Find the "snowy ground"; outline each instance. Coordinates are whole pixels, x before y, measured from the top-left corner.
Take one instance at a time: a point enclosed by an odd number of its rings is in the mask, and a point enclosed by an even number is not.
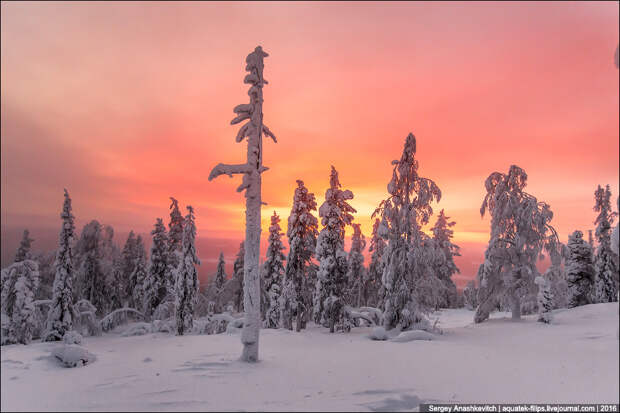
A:
[[[229,334],[175,337],[160,333],[134,337],[121,337],[118,333],[85,339],[85,347],[98,358],[94,363],[80,368],[64,368],[48,355],[57,344],[43,343],[1,346],[1,411],[36,410],[72,411],[79,410],[352,410],[372,411],[415,410],[420,402],[517,402],[564,403],[577,402],[618,403],[619,375],[618,302],[557,311],[552,326],[535,322],[534,315],[514,323],[504,314],[495,314],[493,319],[478,325],[471,324],[473,313],[466,310],[444,310],[440,314],[444,334],[431,341],[417,341],[404,343],[371,341],[367,338],[370,328],[359,328],[348,334],[330,334],[323,328],[312,328],[300,334],[283,330],[261,330],[261,363],[248,365],[237,360],[241,352],[239,336]]]

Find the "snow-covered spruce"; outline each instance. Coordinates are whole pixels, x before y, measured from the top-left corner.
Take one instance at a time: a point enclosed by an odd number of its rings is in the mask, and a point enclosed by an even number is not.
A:
[[[348,258],[348,266],[347,281],[349,289],[348,293],[349,297],[347,301],[351,305],[359,308],[363,305],[367,305],[368,295],[367,287],[369,283],[366,269],[364,266],[364,260],[363,251],[366,245],[366,241],[364,236],[361,231],[361,224],[352,223],[353,230],[352,243]]]
[[[75,250],[78,262],[80,263],[77,269],[77,286],[78,291],[77,298],[89,300],[97,309],[99,317],[103,315],[108,311],[110,295],[108,286],[106,282],[106,275],[102,267],[103,249],[102,225],[97,221],[93,220],[83,227],[82,231]]]
[[[245,164],[233,165],[219,164],[213,168],[209,176],[209,181],[221,175],[243,174],[242,184],[237,188],[238,192],[245,190],[246,204],[246,226],[244,272],[244,300],[245,318],[241,340],[244,346],[241,359],[248,362],[258,361],[258,348],[260,324],[260,276],[259,272],[261,204],[261,173],[268,169],[262,165],[262,133],[266,134],[276,141],[275,136],[263,122],[262,106],[263,102],[263,86],[268,82],[263,78],[264,58],[269,55],[262,50],[261,46],[257,46],[254,51],[246,57],[246,69],[249,73],[244,77],[244,83],[252,85],[247,93],[250,97],[250,103],[238,105],[232,110],[238,115],[231,121],[233,125],[245,120],[249,120],[239,130],[235,141],[239,142],[248,137],[247,159]]]
[[[178,268],[182,260],[182,249],[184,225],[184,219],[179,209],[178,202],[175,198],[170,197],[171,202],[170,207],[170,220],[168,226],[168,252],[167,287],[169,295],[174,295],[175,275]]]
[[[73,257],[73,244],[75,233],[74,217],[72,214],[71,199],[66,189],[64,191],[64,199],[63,210],[60,216],[62,220],[62,227],[60,233],[59,247],[56,255],[56,259],[54,265],[55,269],[55,273],[52,302],[49,310],[44,333],[42,337],[44,341],[57,341],[61,340],[66,332],[72,330],[76,315],[73,305],[73,280],[74,276]]]
[[[280,297],[282,289],[282,284],[285,267],[284,264],[285,256],[283,252],[285,249],[281,239],[282,235],[281,228],[279,224],[280,218],[275,211],[271,218],[271,224],[269,228],[268,246],[265,260],[262,271],[263,292],[261,304],[264,306],[263,321],[264,328],[276,328],[280,327]]]
[[[596,302],[612,302],[617,300],[619,271],[617,259],[614,255],[617,255],[617,251],[613,251],[611,247],[611,232],[613,222],[617,214],[611,210],[611,193],[609,185],[603,188],[599,185],[595,193],[595,203],[594,210],[599,213],[594,223],[597,225],[595,234],[598,242],[598,247],[594,258],[595,274],[595,288]]]
[[[434,272],[442,283],[442,294],[439,298],[438,306],[446,308],[456,308],[457,292],[456,286],[451,277],[455,274],[460,272],[454,261],[454,256],[460,256],[459,250],[459,246],[452,243],[453,233],[452,227],[457,223],[453,221],[449,221],[449,217],[447,217],[442,209],[439,214],[436,222],[432,229],[434,246],[437,250],[434,255],[435,259],[433,264]]]
[[[384,289],[382,283],[382,278],[384,266],[382,259],[386,246],[385,240],[378,234],[378,229],[381,221],[377,218],[373,225],[372,235],[369,248],[369,253],[371,253],[371,258],[367,273],[367,281],[364,287],[366,301],[366,305],[373,306],[378,308],[383,307],[383,301]]]
[[[319,207],[319,214],[323,228],[318,235],[316,250],[316,257],[319,263],[314,303],[314,314],[315,320],[328,327],[332,333],[337,329],[343,331],[349,331],[351,327],[351,321],[343,311],[346,301],[347,274],[348,270],[347,255],[344,249],[344,234],[346,225],[350,225],[353,219],[353,215],[356,211],[347,201],[353,198],[353,193],[349,190],[342,190],[336,169],[332,166],[330,176],[330,186],[326,191],[324,203]]]
[[[227,277],[225,270],[225,261],[223,252],[220,252],[215,276],[213,278],[207,290],[207,296],[209,303],[210,312],[217,313],[221,313],[223,309],[222,297]]]
[[[553,294],[552,296],[550,281],[542,276],[537,276],[535,279],[535,283],[538,287],[537,301],[538,309],[538,322],[550,323],[552,320],[552,311],[554,307],[553,298]]]
[[[0,341],[1,345],[18,343],[27,344],[31,341],[36,324],[34,297],[39,281],[38,262],[28,259],[23,259],[12,264],[0,272],[1,287],[0,298],[0,312],[3,316]]]
[[[188,205],[187,208],[188,212],[184,220],[182,243],[182,258],[175,272],[175,298],[176,330],[178,335],[182,335],[187,331],[191,331],[193,326],[193,316],[199,290],[199,284],[197,272],[195,265],[200,265],[200,260],[197,258],[195,245],[196,229],[194,211],[192,207]]]
[[[32,259],[30,251],[31,249],[31,245],[34,240],[29,237],[29,230],[25,229],[16,254],[14,262],[19,262],[28,259]]]
[[[316,246],[316,241],[318,234],[318,221],[311,211],[316,211],[317,206],[314,194],[308,191],[303,181],[297,180],[291,212],[288,218],[288,225],[287,234],[289,245],[289,250],[280,300],[281,327],[292,330],[294,321],[298,332],[305,327],[306,320],[308,319],[312,309],[311,302],[309,298],[314,289],[311,281],[312,259]]]
[[[168,238],[166,229],[161,218],[157,218],[155,226],[152,232],[152,244],[148,269],[144,283],[144,309],[147,317],[150,317],[158,306],[163,302],[167,294],[168,289],[167,273],[168,275]]]
[[[467,283],[463,291],[463,299],[465,308],[469,310],[475,310],[478,304],[477,299],[477,290],[474,279],[467,282]]]
[[[137,254],[136,247],[136,236],[132,229],[129,234],[122,251],[118,270],[121,279],[118,282],[117,289],[118,287],[120,293],[118,299],[121,305],[128,301],[129,306],[136,307],[136,305],[133,292],[136,287],[136,280],[132,276],[135,270]]]
[[[384,327],[388,330],[396,327],[407,329],[424,319],[426,314],[433,308],[428,304],[434,302],[433,296],[426,296],[432,286],[432,254],[429,254],[427,241],[429,237],[420,229],[428,223],[433,211],[430,203],[441,199],[441,190],[432,180],[418,176],[418,163],[415,158],[416,150],[416,138],[410,132],[406,139],[401,159],[392,161],[394,166],[392,178],[388,184],[387,189],[390,196],[381,202],[372,217],[379,216],[381,221],[378,231],[380,236],[387,240],[388,244],[383,256],[384,268],[382,282],[385,290],[384,307]]]
[[[549,223],[554,216],[548,204],[539,201],[533,196],[524,191],[527,184],[527,173],[517,165],[512,165],[507,174],[493,172],[485,181],[486,194],[480,211],[483,218],[487,209],[491,217],[491,234],[485,257],[478,296],[479,304],[474,319],[477,324],[489,318],[490,312],[495,308],[500,297],[505,296],[509,300],[513,319],[519,319],[521,315],[521,300],[533,287],[533,283],[536,272],[536,263],[544,248],[550,250],[559,248],[559,241],[555,230]]]
[[[227,284],[228,296],[232,301],[236,312],[244,312],[244,275],[245,243],[241,242],[237,255],[233,264],[233,273],[232,277]]]
[[[568,250],[568,255],[566,261],[566,266],[568,289],[568,308],[589,304],[593,302],[594,270],[592,262],[592,253],[591,248],[587,242],[583,239],[583,233],[580,231],[574,231],[569,237],[567,246]]]
[[[130,275],[130,279],[129,284],[134,287],[127,293],[131,296],[130,306],[139,310],[140,311],[144,311],[145,281],[148,275],[147,260],[145,247],[141,236],[139,235],[136,239],[135,243],[133,272]]]

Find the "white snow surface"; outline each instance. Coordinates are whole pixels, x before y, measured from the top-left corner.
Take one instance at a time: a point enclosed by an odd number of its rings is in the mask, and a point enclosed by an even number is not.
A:
[[[261,361],[255,365],[238,361],[241,347],[237,334],[175,336],[161,333],[122,337],[122,327],[98,337],[89,337],[84,346],[98,361],[77,369],[66,369],[48,355],[59,343],[0,346],[1,364],[1,411],[149,410],[154,411],[238,410],[291,411],[348,411],[415,410],[422,402],[561,403],[585,402],[618,404],[619,370],[619,342],[616,336],[619,306],[614,302],[554,311],[554,321],[548,325],[536,322],[537,315],[526,316],[520,321],[512,321],[508,313],[495,313],[484,323],[472,324],[474,313],[465,309],[443,310],[432,315],[439,318],[443,334],[435,334],[432,341],[395,342],[369,340],[372,327],[354,328],[351,333],[330,334],[326,329],[312,325],[301,333],[267,328],[261,332]]]

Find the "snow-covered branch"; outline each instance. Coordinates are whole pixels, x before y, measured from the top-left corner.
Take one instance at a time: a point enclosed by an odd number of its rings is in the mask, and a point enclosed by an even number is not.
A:
[[[214,167],[209,176],[208,179],[210,181],[216,178],[221,175],[225,174],[231,177],[234,174],[243,174],[250,173],[252,169],[248,164],[243,164],[231,165],[220,163]]]

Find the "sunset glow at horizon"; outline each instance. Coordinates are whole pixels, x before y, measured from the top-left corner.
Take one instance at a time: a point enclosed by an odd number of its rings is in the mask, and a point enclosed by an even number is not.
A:
[[[552,223],[564,243],[571,231],[594,229],[594,191],[598,185],[610,184],[614,211],[618,195],[619,131],[619,72],[612,62],[619,35],[619,2],[463,3],[386,2],[336,3],[216,3],[88,3],[74,2],[2,3],[1,189],[3,238],[7,228],[58,228],[64,187],[71,193],[77,230],[93,218],[113,226],[117,231],[149,234],[158,216],[169,222],[169,196],[195,208],[199,238],[244,239],[245,198],[235,191],[242,179],[238,176],[206,180],[216,163],[242,163],[247,145],[234,142],[239,125],[231,126],[234,105],[248,102],[247,85],[243,84],[245,57],[259,43],[270,56],[265,59],[264,120],[279,140],[263,139],[263,163],[270,168],[263,176],[262,239],[266,239],[271,214],[278,212],[285,233],[297,179],[302,179],[321,205],[329,182],[330,165],[337,169],[342,187],[354,193],[355,218],[369,242],[372,229],[371,213],[387,195],[386,186],[392,175],[391,161],[400,158],[407,133],[416,135],[420,176],[433,179],[442,190],[442,200],[432,207],[456,221],[454,242],[462,247],[463,257],[457,260],[463,280],[473,278],[489,236],[489,218],[479,216],[486,176],[495,171],[506,173],[513,163],[528,172],[527,192],[548,203],[554,213]]]

